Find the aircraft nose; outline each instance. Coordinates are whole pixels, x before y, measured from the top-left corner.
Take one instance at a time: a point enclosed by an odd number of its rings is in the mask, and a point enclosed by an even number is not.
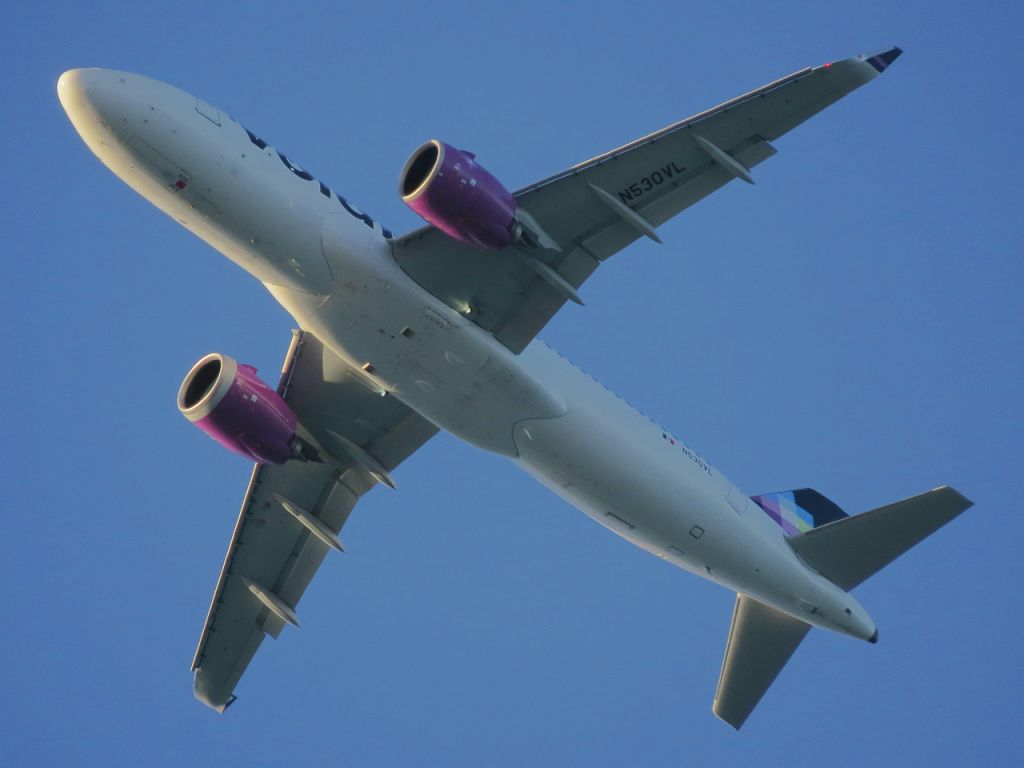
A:
[[[130,99],[125,78],[118,72],[96,68],[79,68],[66,71],[58,78],[57,89],[59,101],[78,132],[86,139],[100,126],[112,130],[128,110]]]
[[[73,119],[77,113],[94,107],[94,101],[97,89],[98,74],[102,70],[94,69],[78,68],[66,71],[59,78],[57,84],[58,97],[66,113]]]
[[[86,69],[73,69],[63,72],[57,82],[58,97],[65,111],[68,112],[84,104],[86,88]]]

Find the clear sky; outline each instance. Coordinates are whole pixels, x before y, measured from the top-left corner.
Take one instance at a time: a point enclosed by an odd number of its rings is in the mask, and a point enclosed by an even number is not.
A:
[[[2,131],[7,181],[0,214],[5,241],[0,287],[3,517],[0,766],[361,765],[1008,765],[1023,758],[1020,570],[1024,274],[1021,197],[1021,16],[1018,3],[496,3],[391,3],[365,3],[136,3],[18,3],[5,10]],[[190,426],[174,407],[178,383],[196,358],[215,349],[254,364],[275,382],[292,322],[256,282],[121,184],[84,146],[59,107],[54,83],[67,67],[108,66],[164,79],[225,109],[397,233],[419,225],[395,190],[407,154],[431,136],[470,150],[511,190],[797,69],[898,44],[906,53],[883,76],[776,143],[780,154],[756,169],[757,187],[734,183],[662,228],[663,246],[641,241],[603,266],[583,290],[586,308],[566,307],[542,338],[693,445],[750,494],[811,485],[854,513],[949,482],[977,506],[856,591],[881,628],[877,646],[814,630],[738,735],[709,712],[735,597],[631,547],[549,493],[507,462],[440,435],[396,472],[399,491],[375,490],[358,506],[343,534],[349,553],[329,558],[299,606],[303,627],[264,644],[223,717],[193,700],[189,665],[250,469]]]

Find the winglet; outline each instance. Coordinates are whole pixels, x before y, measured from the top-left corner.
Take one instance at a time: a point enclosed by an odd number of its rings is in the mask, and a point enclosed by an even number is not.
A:
[[[902,49],[898,47],[894,47],[886,51],[864,58],[868,63],[880,73],[884,71],[891,63],[903,53]]]

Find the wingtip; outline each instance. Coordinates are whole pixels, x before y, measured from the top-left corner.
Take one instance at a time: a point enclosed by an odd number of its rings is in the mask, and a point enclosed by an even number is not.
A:
[[[722,709],[718,708],[720,707],[717,699],[713,702],[712,711],[716,718],[738,732],[741,728],[745,721],[746,717],[739,718],[734,715],[731,716]]]
[[[942,485],[932,490],[933,493],[947,496],[958,503],[962,506],[962,512],[975,505],[973,501],[962,494],[955,488],[949,485]]]
[[[865,59],[877,72],[881,73],[899,57],[903,52],[901,48],[895,46],[885,51],[865,58]]]
[[[195,671],[193,690],[196,699],[211,709],[222,714],[236,701],[237,697],[231,692],[226,693],[209,678],[200,668]]]

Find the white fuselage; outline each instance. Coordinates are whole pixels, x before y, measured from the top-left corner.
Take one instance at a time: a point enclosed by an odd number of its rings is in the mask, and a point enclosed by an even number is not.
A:
[[[440,428],[484,449],[506,455],[543,484],[606,527],[640,547],[680,567],[811,623],[868,640],[875,625],[854,598],[804,565],[790,549],[780,528],[701,456],[537,340],[516,356],[462,314],[425,291],[398,267],[382,227],[223,113],[173,87],[132,74],[101,70],[74,70],[61,77],[60,97],[77,130],[105,164],[144,197],[261,281],[296,321],[382,392],[397,398]]]

